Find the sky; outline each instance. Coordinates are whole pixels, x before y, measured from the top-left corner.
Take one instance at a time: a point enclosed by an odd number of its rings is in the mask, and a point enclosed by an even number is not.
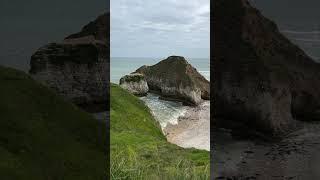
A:
[[[7,66],[26,71],[28,71],[30,67],[29,63],[31,55],[40,47],[50,42],[59,42],[69,35],[80,31],[82,27],[103,13],[109,10],[109,5],[108,0],[95,0],[93,1],[83,0],[29,0],[25,1],[17,0],[0,0],[0,20],[1,24],[0,33],[1,38],[0,45],[0,65]]]
[[[292,29],[304,30],[307,31],[311,29],[316,23],[319,23],[320,15],[319,6],[320,8],[320,1],[318,0],[272,0],[274,1],[268,0],[250,0],[257,8],[261,10],[264,15],[277,22],[278,26],[283,30]]]
[[[178,55],[193,58],[208,58],[210,55],[210,0],[147,0],[112,0],[110,5],[111,17],[111,57],[166,57],[172,55]]]
[[[320,5],[320,0],[278,0],[274,1],[266,0],[250,0],[252,4],[260,10],[261,10],[262,14],[266,16],[275,22],[278,26],[280,31],[290,39],[294,43],[298,45],[309,55],[315,60],[320,62],[320,13],[319,9]]]
[[[210,37],[209,18],[209,0],[111,0],[111,56],[118,56],[149,57],[165,57],[171,55],[180,55],[188,57],[209,57],[209,41]],[[93,20],[98,16],[109,9],[109,0],[97,0],[93,1],[83,0],[30,0],[26,1],[16,0],[0,0],[0,20],[1,24],[0,33],[1,38],[0,45],[0,65],[8,66],[28,71],[30,58],[35,51],[42,46],[50,42],[58,42],[68,35],[79,31],[84,25]],[[304,31],[308,32],[313,31],[319,31],[315,27],[320,25],[320,0],[251,0],[262,12],[265,15],[276,22],[282,31]],[[320,43],[314,44],[303,41],[293,41],[305,49],[312,56],[320,57]],[[314,37],[311,35],[291,34],[286,34],[289,38],[309,39]]]

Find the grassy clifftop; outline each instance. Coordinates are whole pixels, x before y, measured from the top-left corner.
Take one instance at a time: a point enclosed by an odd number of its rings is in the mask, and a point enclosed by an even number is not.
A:
[[[151,115],[150,111],[141,100],[119,87],[119,85],[111,84],[111,109],[110,113],[111,149],[111,179],[192,179],[209,179],[209,152],[193,149],[184,149],[167,142],[165,137],[162,133],[160,127]]]
[[[0,161],[0,173],[1,179],[14,180],[30,179],[34,180],[53,179],[83,180],[96,179],[105,179],[107,162],[106,155],[106,125],[97,121],[90,115],[80,110],[72,104],[68,103],[45,87],[31,79],[27,74],[8,68],[0,67]]]

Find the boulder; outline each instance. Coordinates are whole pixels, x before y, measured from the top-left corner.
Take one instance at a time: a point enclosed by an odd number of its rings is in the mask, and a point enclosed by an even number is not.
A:
[[[108,109],[109,88],[108,86],[109,82],[108,78],[109,74],[109,43],[106,31],[110,31],[105,27],[109,22],[109,14],[104,14],[94,21],[85,26],[81,32],[70,36],[61,42],[57,43],[50,43],[40,48],[32,55],[30,63],[31,67],[29,72],[34,79],[44,84],[57,92],[68,100],[88,111],[102,111]]]
[[[213,30],[213,37],[214,41],[213,52],[214,56],[213,63],[213,113],[216,121],[214,125],[222,127],[229,128],[239,123],[247,128],[241,128],[245,134],[249,130],[257,131],[265,136],[273,138],[282,137],[296,127],[296,120],[302,120],[306,121],[315,120],[320,120],[320,65],[312,60],[306,53],[280,33],[275,23],[266,18],[256,9],[251,6],[247,0],[217,0],[213,2],[214,10],[213,22],[215,23]]]
[[[120,86],[125,89],[129,91],[131,93],[138,96],[143,96],[147,95],[147,94],[149,90],[147,83],[144,77],[144,75],[137,73],[131,73],[133,74],[126,75],[120,79]]]
[[[210,100],[210,85],[209,81],[204,78],[192,65],[188,63],[184,57],[178,56],[171,56],[166,59],[161,61],[153,66],[142,66],[134,72],[139,73],[144,75],[147,82],[150,90],[159,94],[164,98],[176,100],[181,101],[189,105],[197,105],[202,102],[202,100]]]

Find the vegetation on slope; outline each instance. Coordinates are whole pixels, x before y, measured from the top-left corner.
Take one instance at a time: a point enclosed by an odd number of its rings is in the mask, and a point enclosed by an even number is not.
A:
[[[0,173],[1,179],[12,180],[23,180],[27,179],[38,180],[50,179],[87,180],[92,180],[105,179],[107,162],[106,155],[106,128],[105,124],[96,120],[89,114],[80,110],[75,106],[67,102],[51,91],[33,80],[27,74],[8,68],[0,67],[0,163]]]
[[[111,84],[111,109],[110,113],[111,151],[111,170],[110,168],[111,179],[155,179],[153,180],[162,179],[209,179],[209,153],[205,151],[193,149],[184,149],[167,142],[165,137],[162,133],[159,125],[152,116],[147,106],[140,100],[115,84]]]

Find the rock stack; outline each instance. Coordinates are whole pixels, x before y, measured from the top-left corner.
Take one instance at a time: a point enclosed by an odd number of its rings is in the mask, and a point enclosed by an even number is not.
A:
[[[161,95],[163,99],[175,100],[180,101],[188,105],[197,105],[204,100],[210,100],[210,85],[209,81],[204,78],[192,65],[188,63],[184,57],[178,56],[171,56],[167,58],[152,66],[143,66],[137,69],[134,73],[142,74],[147,83],[149,90],[153,92],[157,93]]]
[[[120,79],[120,86],[125,89],[129,91],[130,93],[135,95],[138,96],[143,96],[147,95],[147,94],[149,90],[147,83],[144,77],[144,75],[137,73],[131,73],[133,74],[126,75]]]

